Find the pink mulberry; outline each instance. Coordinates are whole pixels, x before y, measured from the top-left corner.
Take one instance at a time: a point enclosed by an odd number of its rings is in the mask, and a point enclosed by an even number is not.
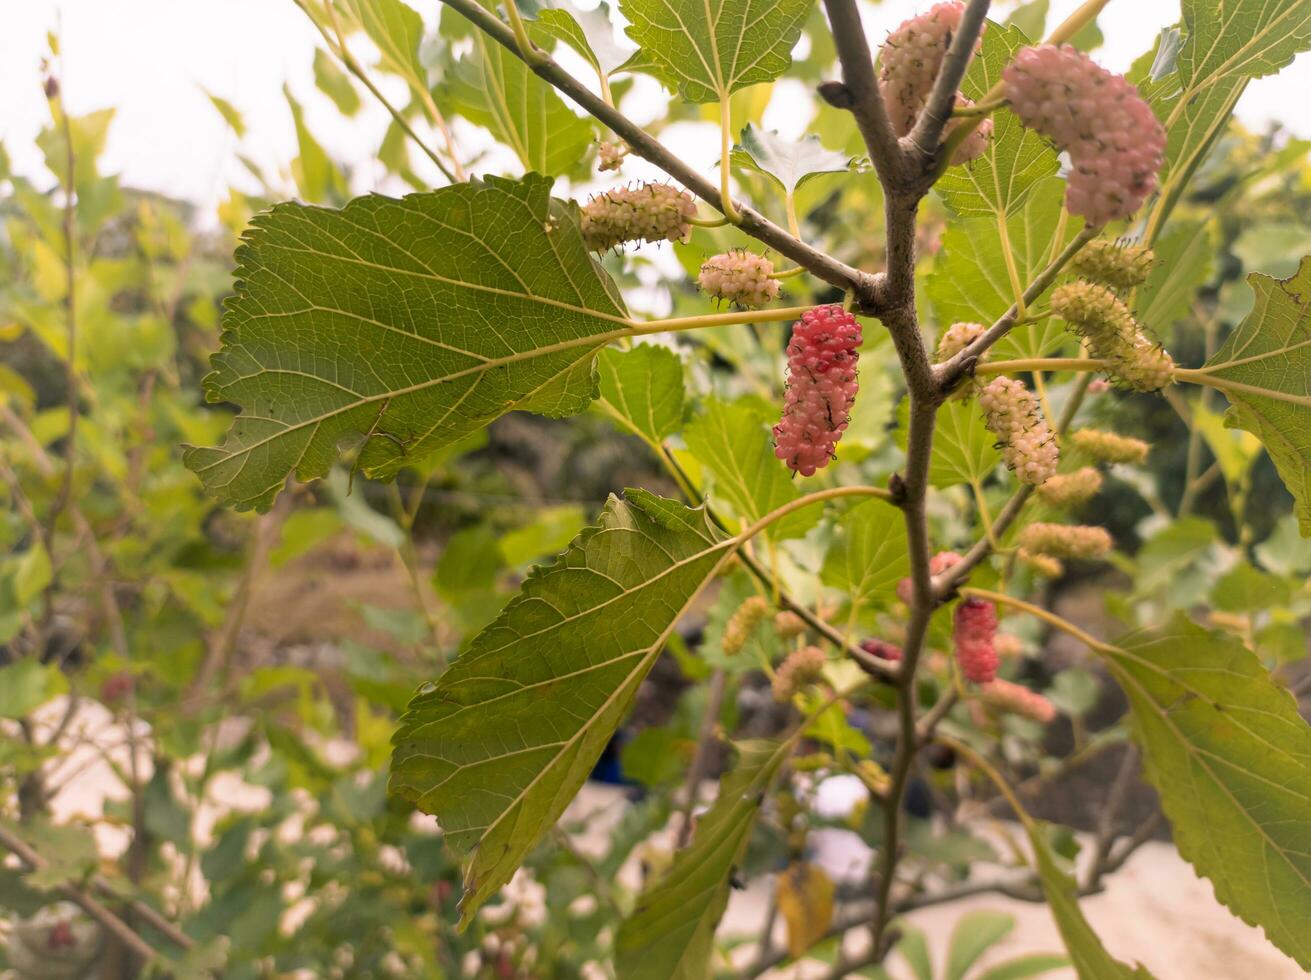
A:
[[[1162,125],[1134,86],[1121,76],[1105,70],[1071,45],[1044,45],[1022,49],[1002,74],[1005,96],[1023,124],[1047,137],[1070,154],[1072,165],[1065,200],[1070,213],[1082,215],[1091,227],[1130,217],[1156,186],[1167,140]]]
[[[588,249],[601,252],[632,242],[684,241],[689,237],[691,230],[690,220],[696,215],[696,203],[691,194],[664,183],[646,183],[631,187],[619,187],[595,196],[581,210],[580,227]]]
[[[713,256],[701,266],[698,277],[699,288],[716,299],[726,301],[748,309],[760,308],[777,298],[780,290],[779,280],[771,278],[775,268],[770,260],[744,250],[734,250]]]
[[[827,660],[822,650],[815,646],[807,646],[788,655],[778,668],[772,682],[773,697],[780,702],[786,702],[808,685],[820,679],[822,672]]]
[[[961,555],[953,551],[942,551],[930,557],[929,566],[930,575],[935,577],[942,574],[961,561]],[[896,588],[896,593],[899,599],[908,605],[911,603],[914,593],[913,582],[911,578],[907,577],[900,580]]]
[[[958,322],[953,324],[939,337],[935,359],[939,362],[947,361],[961,351],[985,332],[986,328],[982,323]]]
[[[776,446],[775,455],[796,472],[808,477],[827,465],[834,455],[834,449],[848,425],[858,386],[857,373],[858,349],[862,341],[861,327],[855,317],[836,304],[808,310],[795,325],[787,348],[789,381],[782,418],[774,428]]]
[[[924,13],[905,21],[889,35],[880,52],[880,86],[893,128],[898,136],[905,136],[911,131],[928,98],[944,57],[964,11],[964,4],[955,0],[948,0],[937,4]],[[984,119],[955,153],[952,163],[964,163],[978,156],[985,150],[992,133],[992,120]],[[972,105],[970,100],[958,94],[955,105],[962,107]],[[948,123],[947,132],[962,124],[963,119]]]
[[[955,609],[953,638],[956,658],[964,677],[973,683],[984,684],[994,680],[999,664],[999,656],[994,643],[998,622],[995,605],[989,601],[971,597],[961,601]]]
[[[1054,720],[1056,715],[1056,708],[1047,697],[1026,687],[1001,679],[995,679],[983,685],[980,692],[983,702],[995,710],[1028,718],[1042,724],[1047,724]]]
[[[904,653],[900,647],[879,639],[866,639],[860,643],[860,648],[867,653],[891,662],[901,662]]]
[[[1041,485],[1055,474],[1059,461],[1059,448],[1054,435],[1042,414],[1036,397],[1019,381],[999,375],[982,387],[979,393],[979,404],[983,411],[987,428],[998,438],[1006,464],[1023,484]]]

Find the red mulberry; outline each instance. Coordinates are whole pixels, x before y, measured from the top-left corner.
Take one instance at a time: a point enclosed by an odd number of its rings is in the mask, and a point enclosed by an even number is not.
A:
[[[1121,245],[1108,241],[1092,241],[1085,245],[1072,260],[1072,270],[1084,278],[1118,289],[1129,289],[1144,282],[1150,273],[1155,258],[1152,250],[1143,246]]]
[[[776,299],[780,290],[780,282],[771,277],[774,271],[773,262],[763,257],[740,249],[715,255],[701,265],[697,284],[713,298],[726,301],[748,309],[760,308]]]
[[[960,601],[955,610],[953,639],[956,659],[965,678],[977,684],[984,684],[994,680],[999,663],[999,656],[994,643],[998,624],[996,609],[992,602],[972,597]]]
[[[1055,719],[1056,709],[1050,700],[1043,695],[1026,687],[1001,679],[995,679],[983,685],[980,692],[983,702],[997,711],[1018,715],[1046,725]]]
[[[1055,475],[1059,459],[1058,444],[1039,407],[1037,398],[1021,382],[999,375],[980,389],[979,400],[988,429],[998,438],[1006,464],[1022,483],[1040,485]]]
[[[867,639],[861,642],[860,647],[865,652],[888,661],[895,662],[901,661],[904,653],[900,647],[879,639]]]
[[[911,131],[928,98],[942,62],[964,10],[964,4],[955,0],[936,4],[926,12],[905,21],[889,35],[880,52],[880,86],[893,128],[898,136],[905,136]],[[992,131],[992,121],[986,118],[970,135],[956,152],[952,163],[964,163],[978,156],[985,150]],[[963,107],[971,105],[971,101],[957,94],[956,105]],[[964,121],[956,120],[948,123],[947,134]]]
[[[1150,450],[1150,444],[1142,440],[1096,429],[1082,429],[1073,433],[1070,438],[1075,447],[1098,461],[1110,463],[1139,464],[1145,461]]]
[[[696,203],[691,194],[664,183],[646,183],[631,187],[619,187],[593,197],[581,210],[581,231],[590,250],[603,252],[630,242],[682,241],[687,239],[691,230],[690,220],[696,215]]]
[[[1071,213],[1083,216],[1091,227],[1132,216],[1156,186],[1166,144],[1164,128],[1133,85],[1121,76],[1105,70],[1071,45],[1044,45],[1022,49],[1002,74],[1005,97],[1024,125],[1051,139],[1071,156],[1072,167],[1066,191],[1066,204]]]
[[[827,660],[822,650],[815,646],[807,646],[788,655],[778,668],[772,682],[773,697],[780,702],[785,702],[808,685],[820,679],[822,672]]]
[[[795,325],[787,348],[789,379],[782,418],[774,428],[775,455],[802,476],[811,476],[833,459],[834,449],[848,425],[858,386],[857,375],[858,348],[862,341],[861,327],[856,318],[836,304],[808,310]]]

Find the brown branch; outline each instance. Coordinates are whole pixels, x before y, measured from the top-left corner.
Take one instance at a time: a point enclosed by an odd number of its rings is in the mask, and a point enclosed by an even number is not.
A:
[[[934,85],[914,127],[903,142],[908,152],[922,165],[935,170],[948,161],[937,161],[940,139],[955,106],[956,97],[982,31],[991,0],[969,0],[941,64]]]
[[[475,0],[441,0],[448,6],[460,13],[491,38],[529,65],[532,71],[613,131],[628,144],[632,152],[659,167],[697,196],[722,213],[726,210],[719,188],[675,155],[661,143],[573,77],[549,57],[539,63],[527,61],[519,49],[511,28]],[[741,202],[728,202],[741,216],[740,229],[803,267],[819,278],[843,290],[853,292],[862,311],[875,313],[885,305],[883,277],[858,270],[810,246]]]
[[[727,675],[721,667],[714,671],[710,681],[705,710],[699,731],[694,755],[685,780],[676,847],[681,850],[691,839],[693,820],[700,784],[707,775],[711,759],[711,748],[715,741],[720,711],[727,684]]]
[[[77,425],[80,413],[79,382],[76,365],[77,332],[76,283],[75,257],[76,253],[76,228],[75,155],[70,119],[56,84],[50,100],[52,111],[58,114],[59,122],[66,145],[66,172],[64,182],[63,228],[65,243],[64,267],[66,283],[65,309],[67,336],[65,395],[69,420],[64,442],[65,469],[59,490],[47,516],[48,539],[52,544],[58,519],[71,499],[76,449]]]

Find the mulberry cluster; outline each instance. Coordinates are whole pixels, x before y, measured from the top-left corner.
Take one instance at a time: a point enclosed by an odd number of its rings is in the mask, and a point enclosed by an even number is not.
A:
[[[762,596],[753,596],[743,601],[730,617],[725,627],[721,643],[724,654],[732,656],[740,652],[764,618],[768,610],[768,602]]]
[[[1149,442],[1096,429],[1082,429],[1074,432],[1070,437],[1075,447],[1098,461],[1110,463],[1139,464],[1145,461],[1150,450]]]
[[[742,250],[734,250],[713,256],[701,266],[698,278],[700,288],[715,299],[726,301],[748,309],[760,308],[776,299],[780,290],[780,282],[771,277],[774,271],[773,263],[764,257]]]
[[[1018,537],[1020,546],[1032,552],[1067,558],[1095,558],[1106,554],[1111,548],[1113,543],[1110,535],[1103,527],[1084,525],[1070,525],[1040,522],[1036,522],[1025,527]]]
[[[601,141],[598,148],[598,169],[602,172],[609,172],[619,170],[628,152],[627,146],[606,141]]]
[[[1122,76],[1109,72],[1071,45],[1044,45],[1022,49],[1003,73],[1004,95],[1024,125],[1051,139],[1071,156],[1072,166],[1066,193],[1066,204],[1071,213],[1083,216],[1091,227],[1130,217],[1156,187],[1166,142],[1164,129],[1137,89]]]
[[[783,640],[790,640],[802,635],[806,630],[806,623],[798,614],[790,610],[784,610],[775,615],[773,624],[776,634]]]
[[[589,250],[603,252],[630,242],[684,241],[691,233],[691,220],[696,214],[696,203],[691,194],[664,183],[645,183],[632,187],[619,187],[593,197],[581,210],[581,231]]]
[[[944,551],[934,554],[929,561],[929,569],[930,575],[935,577],[942,574],[960,562],[962,557],[954,551]],[[900,580],[896,588],[896,593],[899,599],[908,605],[912,602],[914,591],[912,578],[907,577]]]
[[[808,685],[820,679],[826,658],[822,650],[813,645],[804,647],[788,655],[777,669],[772,682],[773,697],[780,702],[786,702]]]
[[[913,128],[917,118],[927,101],[940,67],[963,13],[964,4],[955,0],[948,0],[937,4],[926,12],[905,21],[887,37],[880,54],[880,86],[893,128],[898,136],[906,136]],[[973,159],[984,151],[991,136],[993,125],[991,119],[985,119],[958,148],[951,162],[959,164]],[[974,103],[958,94],[956,100],[957,107],[968,107]],[[966,121],[958,120],[948,123],[947,134]]]
[[[1075,471],[1053,476],[1038,488],[1037,493],[1043,501],[1057,507],[1070,507],[1089,500],[1099,492],[1103,483],[1102,473],[1093,467],[1083,467]]]
[[[1108,241],[1101,240],[1088,243],[1078,252],[1072,263],[1073,271],[1085,278],[1118,289],[1129,289],[1141,284],[1147,279],[1154,262],[1154,251],[1143,246],[1121,245]]]
[[[944,362],[953,357],[985,332],[986,328],[982,323],[958,322],[952,324],[940,337],[937,345],[936,358],[937,362]]]
[[[961,601],[955,609],[953,624],[953,638],[956,659],[965,678],[977,684],[985,684],[995,679],[999,661],[999,657],[995,644],[998,620],[995,605],[989,601],[971,597]]]
[[[1084,337],[1093,356],[1110,362],[1112,374],[1137,391],[1155,391],[1172,382],[1175,363],[1167,351],[1147,338],[1126,305],[1107,287],[1080,280],[1060,287],[1052,293],[1052,310],[1069,323]]]
[[[833,458],[834,448],[848,425],[858,386],[857,375],[858,348],[862,341],[861,327],[855,317],[837,305],[826,305],[807,311],[795,325],[787,348],[789,381],[782,418],[774,428],[775,455],[796,472],[809,477]]]
[[[1042,694],[1017,684],[1001,679],[995,679],[981,686],[980,694],[984,703],[995,710],[1024,717],[1046,725],[1055,719],[1056,709],[1052,702]]]
[[[1016,552],[1018,558],[1033,569],[1036,573],[1045,577],[1055,579],[1061,577],[1064,572],[1064,564],[1057,558],[1021,547]]]
[[[900,662],[904,656],[901,647],[879,639],[865,639],[860,644],[860,648],[867,653],[891,662]]]
[[[1022,483],[1041,485],[1055,474],[1059,461],[1059,447],[1054,435],[1042,414],[1036,397],[1019,381],[999,375],[982,387],[978,395],[988,429],[998,438],[1006,464]]]

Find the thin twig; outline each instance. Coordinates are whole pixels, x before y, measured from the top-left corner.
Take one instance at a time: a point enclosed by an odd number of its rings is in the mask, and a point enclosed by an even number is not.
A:
[[[700,782],[707,776],[711,758],[711,750],[716,740],[719,717],[727,682],[727,676],[723,668],[717,668],[710,679],[705,710],[698,734],[695,752],[685,780],[676,847],[681,850],[690,841]]]

